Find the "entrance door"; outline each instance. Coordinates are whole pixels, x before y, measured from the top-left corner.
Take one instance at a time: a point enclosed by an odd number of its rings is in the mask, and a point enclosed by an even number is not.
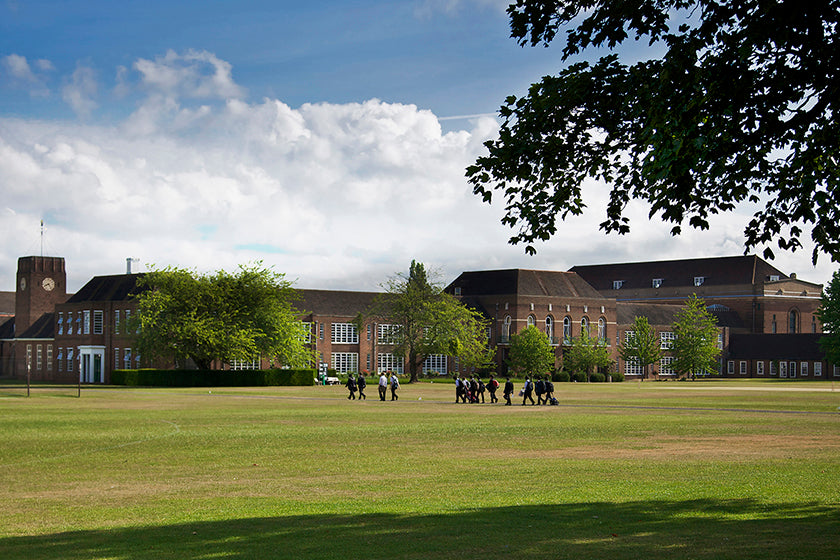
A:
[[[81,368],[80,371],[80,381],[84,383],[104,383],[104,356],[105,350],[104,346],[83,346],[79,348]]]

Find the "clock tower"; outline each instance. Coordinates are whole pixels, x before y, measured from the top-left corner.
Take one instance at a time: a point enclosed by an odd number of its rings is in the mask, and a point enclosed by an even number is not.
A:
[[[15,308],[15,336],[19,336],[30,326],[44,314],[53,312],[56,304],[65,302],[67,298],[66,291],[66,275],[64,257],[27,256],[19,258],[18,263]]]

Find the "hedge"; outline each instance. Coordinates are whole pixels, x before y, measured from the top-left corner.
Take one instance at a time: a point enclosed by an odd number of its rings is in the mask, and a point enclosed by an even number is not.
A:
[[[140,369],[138,370],[114,370],[111,375],[111,384],[116,385],[156,387],[216,387],[269,386],[307,386],[314,385],[317,372],[313,369],[280,369],[258,370],[172,370]]]

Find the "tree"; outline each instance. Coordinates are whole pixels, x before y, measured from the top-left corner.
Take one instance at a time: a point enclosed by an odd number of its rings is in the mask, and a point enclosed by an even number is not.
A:
[[[510,348],[508,362],[509,367],[518,375],[534,376],[549,373],[554,369],[555,361],[555,356],[548,337],[533,325],[530,325],[518,333],[511,335],[510,340]]]
[[[587,376],[587,382],[591,373],[597,368],[605,368],[609,367],[614,363],[607,346],[606,341],[590,336],[586,330],[583,330],[580,335],[571,339],[571,345],[564,355],[563,359],[566,370],[570,372],[584,372]]]
[[[366,317],[374,317],[388,325],[387,342],[393,344],[393,353],[404,358],[407,363],[411,382],[417,381],[420,368],[427,357],[436,354],[457,357],[463,366],[480,368],[489,365],[492,358],[492,350],[488,348],[487,321],[476,311],[465,306],[452,296],[443,291],[443,287],[430,281],[424,264],[412,261],[407,275],[397,273],[383,285],[384,293],[377,295],[370,309],[356,319],[357,326],[361,326]]]
[[[654,329],[650,326],[647,317],[638,316],[634,318],[633,328],[626,332],[626,339],[619,344],[618,353],[622,360],[635,364],[642,368],[643,378],[647,378],[649,366],[659,360],[662,354],[661,345]]]
[[[283,276],[257,264],[240,267],[236,275],[220,271],[212,275],[199,275],[193,271],[172,267],[147,273],[138,280],[137,349],[147,360],[189,358],[201,369],[210,369],[214,361],[251,360],[260,355],[292,367],[302,367],[311,363],[311,355],[305,346],[302,325],[297,317],[301,314],[291,305],[296,293]]]
[[[840,365],[840,269],[833,274],[832,278],[824,290],[821,299],[821,306],[817,312],[817,316],[821,323],[825,334],[821,338],[819,344],[824,353],[828,362],[834,365]]]
[[[605,181],[612,188],[601,230],[623,234],[630,230],[624,211],[631,198],[649,203],[650,213],[673,225],[671,233],[678,236],[684,224],[708,230],[710,215],[731,211],[740,203],[764,204],[745,227],[746,248],[764,246],[764,257],[773,259],[772,243],[792,252],[801,246],[802,226],[811,226],[814,263],[821,252],[840,262],[840,118],[840,0],[815,0],[806,4],[760,0],[637,0],[629,3],[604,0],[518,0],[508,8],[512,36],[523,46],[549,45],[558,33],[565,32],[564,62],[591,47],[614,49],[630,41],[646,39],[660,56],[626,65],[613,53],[592,62],[579,62],[532,85],[524,97],[509,96],[499,110],[503,120],[498,139],[485,142],[489,152],[466,170],[474,191],[489,203],[495,190],[504,196],[507,211],[501,223],[520,228],[510,243],[526,243],[526,252],[535,253],[533,243],[556,234],[556,220],[584,212],[582,186],[587,178]]]
[[[717,370],[717,359],[720,353],[718,345],[718,330],[716,318],[708,312],[703,300],[693,294],[685,303],[684,307],[676,314],[673,329],[675,337],[672,347],[673,360],[672,367],[679,375],[689,375]]]

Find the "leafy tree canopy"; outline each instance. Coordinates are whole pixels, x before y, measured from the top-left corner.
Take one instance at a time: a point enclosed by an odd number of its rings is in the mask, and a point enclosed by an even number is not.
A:
[[[583,330],[580,335],[571,339],[571,345],[564,355],[563,360],[565,369],[571,373],[576,372],[582,372],[587,374],[587,379],[595,368],[606,368],[611,366],[614,362],[611,356],[605,340],[590,336],[587,330]]]
[[[656,334],[655,330],[649,323],[647,318],[642,316],[635,316],[632,328],[626,334],[625,340],[620,343],[618,350],[619,356],[626,362],[635,363],[643,369],[644,377],[647,377],[648,367],[660,359],[662,354],[661,343]]]
[[[219,271],[211,275],[199,275],[193,271],[172,267],[147,273],[138,280],[139,293],[137,297],[139,330],[136,345],[145,359],[166,359],[191,358],[200,369],[209,369],[214,361],[251,360],[260,355],[292,367],[303,367],[311,363],[311,356],[304,343],[302,325],[298,318],[300,314],[292,305],[296,293],[284,276],[258,264],[240,266],[236,274]]]
[[[672,348],[673,361],[672,368],[680,375],[686,375],[704,373],[717,370],[718,366],[717,360],[719,355],[717,319],[708,312],[704,301],[695,294],[685,302],[685,306],[676,314],[673,326],[675,337]]]
[[[495,190],[504,196],[507,212],[501,222],[519,230],[510,243],[525,243],[527,253],[535,253],[533,243],[556,234],[556,220],[584,211],[582,187],[586,179],[599,179],[612,186],[602,230],[624,234],[631,226],[623,211],[631,198],[648,202],[651,215],[673,224],[672,234],[679,234],[684,224],[707,230],[710,216],[732,210],[741,203],[754,203],[759,208],[745,228],[747,250],[763,245],[765,258],[773,258],[772,243],[792,252],[801,246],[802,227],[810,227],[814,263],[821,252],[840,262],[840,39],[840,0],[816,0],[806,3],[753,0],[518,0],[508,8],[512,36],[522,45],[549,45],[559,33],[566,32],[561,58],[565,61],[591,47],[613,49],[629,41],[647,40],[658,57],[625,65],[612,53],[593,62],[579,62],[532,85],[524,97],[509,96],[500,110],[503,121],[498,139],[486,142],[489,152],[466,170],[474,191],[489,203]]]
[[[549,374],[553,371],[555,364],[555,356],[548,337],[533,325],[530,325],[518,333],[511,335],[508,365],[516,374],[529,376]]]
[[[384,291],[375,298],[371,307],[355,321],[360,328],[365,317],[374,317],[391,327],[387,341],[393,344],[392,352],[406,360],[409,370],[411,383],[416,381],[423,362],[429,355],[440,354],[459,358],[460,364],[466,367],[486,367],[492,359],[492,350],[488,347],[487,322],[481,314],[469,308],[444,291],[441,285],[430,280],[424,264],[412,261],[407,275],[400,273],[390,278],[383,286]]]
[[[826,334],[820,339],[820,345],[826,356],[828,362],[835,365],[840,364],[840,271],[836,271],[824,291],[821,300],[821,305],[817,315],[822,324],[823,330]]]

